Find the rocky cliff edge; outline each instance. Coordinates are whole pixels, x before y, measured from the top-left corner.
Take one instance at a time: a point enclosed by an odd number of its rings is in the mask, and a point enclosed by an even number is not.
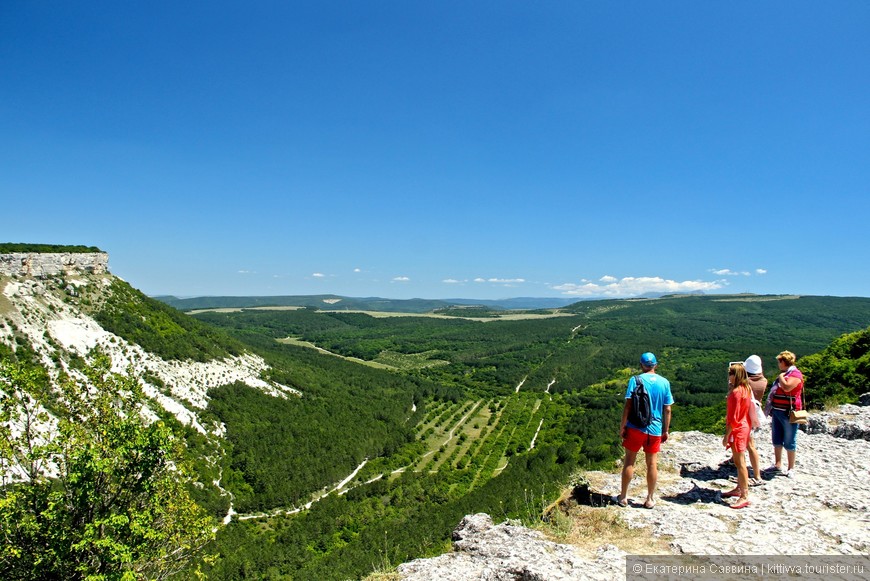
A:
[[[107,253],[100,252],[84,253],[45,253],[27,252],[25,253],[8,253],[0,254],[0,275],[13,276],[51,276],[75,274],[104,274],[108,272],[108,265],[109,257]]]
[[[552,542],[541,533],[508,522],[497,524],[486,514],[467,515],[453,532],[454,551],[434,558],[417,560],[398,566],[399,579],[410,581],[510,580],[541,581],[625,579],[626,555],[672,554],[707,555],[867,555],[870,551],[870,408],[846,405],[833,412],[812,413],[806,431],[798,434],[797,469],[792,477],[764,473],[763,484],[750,488],[751,507],[733,511],[720,494],[734,487],[734,468],[722,462],[728,458],[719,435],[694,432],[674,433],[660,454],[658,502],[652,511],[641,507],[645,489],[642,458],[638,458],[636,474],[629,492],[630,506],[622,509],[609,499],[619,491],[619,471],[586,473],[587,482],[569,491],[556,509],[572,518],[593,513],[611,518],[618,525],[596,537],[596,549]],[[769,426],[763,426],[755,436],[763,469],[773,463]],[[634,544],[623,543],[625,528],[636,533]]]

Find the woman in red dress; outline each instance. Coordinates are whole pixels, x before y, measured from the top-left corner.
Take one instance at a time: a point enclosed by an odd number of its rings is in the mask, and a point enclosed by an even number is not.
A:
[[[743,363],[732,363],[729,368],[729,390],[727,398],[726,431],[723,440],[723,447],[731,449],[733,462],[737,469],[738,483],[736,488],[721,495],[725,497],[737,497],[737,501],[730,506],[735,509],[745,508],[751,504],[748,498],[749,485],[747,464],[745,454],[749,441],[751,430],[751,421],[749,415],[752,406],[751,391],[746,371]]]

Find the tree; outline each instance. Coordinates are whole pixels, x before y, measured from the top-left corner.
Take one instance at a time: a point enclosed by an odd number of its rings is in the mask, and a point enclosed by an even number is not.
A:
[[[812,391],[811,405],[818,407],[831,403],[855,403],[859,395],[870,391],[870,327],[856,332],[844,334],[836,339],[821,352],[805,356],[797,362],[804,375],[805,386],[809,386]],[[804,402],[805,407],[808,393],[805,389]]]
[[[164,579],[185,569],[214,536],[214,522],[192,499],[187,487],[192,479],[180,443],[161,421],[149,423],[143,419],[144,395],[137,377],[112,373],[108,357],[98,353],[80,376],[63,378],[51,404],[52,416],[42,406],[51,392],[44,371],[6,360],[0,363],[0,458],[3,479],[0,491],[0,530],[4,540],[0,555],[0,577],[7,579],[73,579],[106,580]]]

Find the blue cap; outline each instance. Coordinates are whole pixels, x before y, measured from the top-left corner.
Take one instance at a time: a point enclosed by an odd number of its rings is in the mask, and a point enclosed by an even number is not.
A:
[[[657,360],[654,354],[650,352],[645,352],[647,353],[642,354],[640,358],[640,362],[642,366],[649,367],[653,367],[657,365]]]

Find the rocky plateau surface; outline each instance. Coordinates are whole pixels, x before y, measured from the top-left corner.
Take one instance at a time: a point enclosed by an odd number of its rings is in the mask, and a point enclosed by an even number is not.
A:
[[[811,413],[807,430],[799,432],[796,469],[790,477],[763,471],[763,483],[750,489],[751,507],[734,511],[721,493],[734,487],[735,469],[724,462],[728,457],[721,444],[721,436],[696,432],[674,433],[660,454],[657,505],[651,510],[641,508],[646,488],[643,474],[636,474],[629,491],[630,507],[617,507],[610,498],[619,491],[620,471],[586,473],[587,483],[572,490],[570,501],[591,506],[593,510],[616,511],[624,525],[650,536],[650,546],[666,546],[673,555],[818,555],[867,556],[870,552],[870,407],[845,405],[834,411]],[[398,566],[399,578],[408,581],[440,580],[539,581],[626,579],[626,557],[630,554],[618,546],[620,541],[602,536],[595,558],[584,557],[576,547],[547,540],[542,533],[506,522],[496,525],[487,514],[467,515],[455,530],[453,551],[437,557],[412,561]],[[763,469],[773,464],[769,425],[754,433]]]

